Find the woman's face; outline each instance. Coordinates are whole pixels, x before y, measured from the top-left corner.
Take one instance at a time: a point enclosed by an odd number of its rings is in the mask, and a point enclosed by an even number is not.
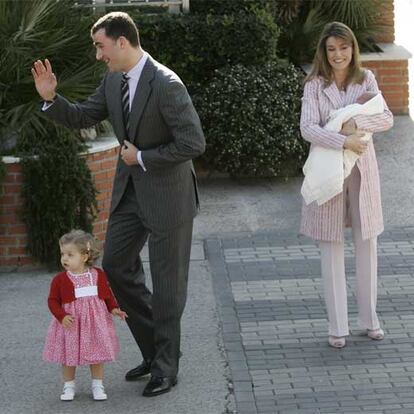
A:
[[[352,45],[343,39],[331,36],[326,41],[326,52],[328,61],[332,68],[334,72],[342,72],[348,70],[350,64],[352,60],[353,50]]]

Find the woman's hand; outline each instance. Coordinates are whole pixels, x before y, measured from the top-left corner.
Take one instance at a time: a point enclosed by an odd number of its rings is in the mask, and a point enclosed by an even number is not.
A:
[[[62,324],[64,328],[68,329],[69,328],[72,326],[75,319],[72,315],[66,315],[62,320]]]
[[[352,118],[347,121],[348,122],[343,123],[342,128],[340,132],[340,134],[347,136],[349,136],[355,133],[357,129],[356,123],[355,122],[353,118]]]
[[[119,308],[115,308],[111,311],[112,315],[117,316],[122,320],[125,321],[125,320],[128,316],[126,312],[123,311]]]
[[[51,65],[48,59],[45,59],[44,64],[41,60],[37,60],[33,65],[31,70],[34,80],[37,91],[42,98],[46,101],[51,101],[55,98],[56,94],[57,81],[52,69]]]
[[[360,132],[356,132],[346,137],[344,145],[344,149],[346,149],[354,152],[359,155],[362,155],[367,148],[368,144],[368,142],[361,139],[364,135],[364,133]]]

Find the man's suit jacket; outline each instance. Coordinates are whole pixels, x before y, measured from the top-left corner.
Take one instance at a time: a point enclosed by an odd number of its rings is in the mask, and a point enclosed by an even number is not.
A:
[[[126,138],[142,151],[142,159],[147,171],[146,172],[138,165],[128,166],[119,158],[114,182],[111,207],[111,213],[115,210],[125,190],[129,177],[133,179],[139,211],[145,225],[151,229],[166,230],[191,219],[196,215],[198,204],[198,196],[196,180],[192,159],[202,154],[205,149],[205,141],[199,118],[184,85],[175,73],[148,56],[138,83],[132,105],[129,120],[130,126],[129,135],[125,129],[121,101],[121,73],[107,73],[102,82],[93,95],[83,102],[72,104],[58,94],[56,100],[45,112],[50,118],[70,128],[86,128],[108,118],[120,143]]]

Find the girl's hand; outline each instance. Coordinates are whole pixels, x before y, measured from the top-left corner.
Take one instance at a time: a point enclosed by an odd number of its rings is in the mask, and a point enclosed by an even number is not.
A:
[[[352,151],[359,155],[362,155],[367,148],[368,144],[368,142],[361,139],[364,135],[365,134],[361,132],[357,132],[353,134],[348,136],[345,141],[344,146],[345,149]]]
[[[125,321],[125,320],[128,316],[126,312],[123,311],[119,308],[115,308],[111,311],[112,315],[117,316],[122,320]]]
[[[62,320],[62,323],[63,327],[67,329],[71,327],[72,326],[75,319],[74,317],[70,315],[66,315]]]

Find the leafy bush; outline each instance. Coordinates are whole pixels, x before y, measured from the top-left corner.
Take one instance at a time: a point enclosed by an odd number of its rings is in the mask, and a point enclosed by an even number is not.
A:
[[[241,65],[217,70],[214,78],[201,95],[196,97],[195,102],[206,133],[207,147],[205,156],[208,163],[220,171],[236,175],[243,174],[261,176],[285,176],[297,173],[307,152],[307,145],[301,137],[299,129],[299,118],[302,89],[302,74],[290,64],[274,61],[263,65],[246,67]]]
[[[140,31],[143,47],[157,59],[174,70],[193,91],[194,84],[207,82],[213,76],[214,70],[226,65],[245,64],[262,64],[275,57],[279,30],[271,15],[263,9],[258,9],[251,13],[239,12],[235,14],[222,16],[216,15],[188,15],[180,16],[167,14],[154,16],[138,14],[133,15]]]
[[[204,15],[211,14],[217,15],[232,14],[238,13],[242,11],[246,12],[250,12],[256,8],[266,8],[274,6],[278,2],[273,0],[232,0],[228,1],[218,0],[191,0],[190,5],[190,10],[192,14],[200,14]]]
[[[30,69],[35,59],[48,57],[51,61],[58,80],[59,91],[70,99],[81,99],[93,91],[101,78],[101,71],[95,63],[88,31],[95,17],[73,8],[73,2],[68,0],[1,1],[0,4],[0,109],[0,152],[26,157],[22,164],[25,181],[23,192],[25,205],[24,220],[27,226],[29,238],[28,247],[33,256],[43,262],[55,263],[59,260],[58,237],[75,225],[89,230],[91,226],[96,205],[94,200],[95,190],[84,160],[78,154],[82,147],[78,134],[48,122],[40,110],[40,99],[35,89]]]
[[[25,179],[22,192],[24,203],[23,217],[28,229],[28,251],[41,262],[53,266],[59,265],[60,253],[58,241],[62,234],[73,228],[81,228],[88,232],[92,231],[92,223],[97,209],[96,192],[92,182],[91,174],[84,160],[79,158],[79,153],[82,148],[80,141],[74,138],[73,133],[51,125],[46,128],[50,131],[50,136],[42,137],[37,146],[38,157],[24,157],[22,163]]]

